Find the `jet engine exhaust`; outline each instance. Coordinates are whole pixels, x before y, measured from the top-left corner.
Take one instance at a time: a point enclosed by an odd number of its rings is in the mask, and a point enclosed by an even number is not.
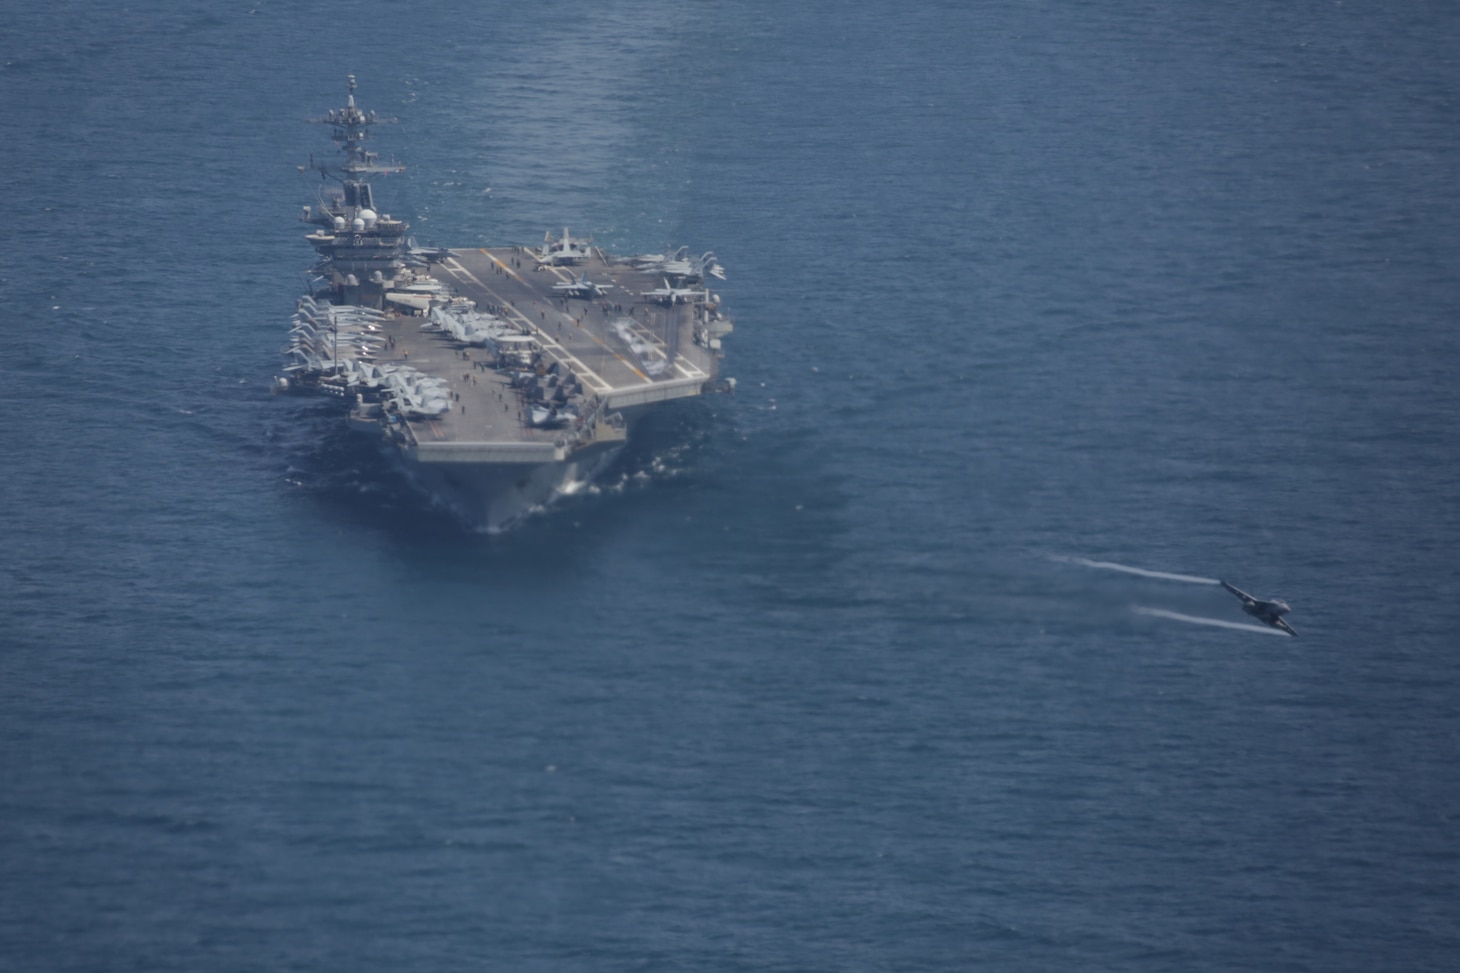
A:
[[[1135,606],[1131,609],[1136,613],[1147,616],[1163,618],[1196,624],[1288,637],[1287,633],[1275,628],[1189,615],[1162,609]]]
[[[1115,571],[1144,577],[1206,585],[1219,585],[1221,580],[1194,576],[1149,570],[1106,561],[1096,561],[1078,557],[1061,555],[1049,555],[1049,559],[1053,561],[1103,570]]]

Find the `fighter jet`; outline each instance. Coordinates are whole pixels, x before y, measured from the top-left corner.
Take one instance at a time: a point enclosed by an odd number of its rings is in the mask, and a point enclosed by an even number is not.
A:
[[[690,288],[679,288],[671,286],[667,278],[664,282],[664,287],[642,292],[641,296],[647,300],[661,304],[670,305],[689,302],[697,298],[702,299],[707,299],[707,291]]]
[[[415,258],[423,263],[444,261],[452,256],[451,251],[446,248],[422,246],[418,246],[414,236],[407,238],[407,253],[409,257]]]
[[[549,234],[545,235],[545,241],[541,253],[542,260],[551,265],[567,265],[576,264],[589,257],[589,253],[584,249],[579,248],[577,244],[581,242],[571,238],[567,227],[565,227],[562,241],[554,241]]]
[[[690,258],[686,260],[667,261],[660,268],[663,272],[687,280],[703,280],[707,274],[723,280],[725,276],[723,268],[717,261],[713,252],[706,252],[698,258]]]
[[[588,281],[586,270],[577,279],[554,284],[553,288],[554,292],[570,297],[591,299],[601,296],[608,290],[612,288],[613,284],[599,284]]]
[[[681,246],[675,253],[641,254],[630,257],[629,260],[638,268],[647,272],[652,272],[659,269],[665,264],[672,261],[687,260],[689,253],[689,246]]]
[[[707,252],[697,258],[689,256],[688,247],[682,246],[674,254],[645,254],[630,258],[637,268],[647,273],[663,274],[682,282],[702,281],[707,275],[725,279],[725,273],[712,252]]]
[[[1261,600],[1250,595],[1225,581],[1220,581],[1221,586],[1240,599],[1243,611],[1268,625],[1282,630],[1296,638],[1298,633],[1281,617],[1291,611],[1288,604],[1279,600]]]

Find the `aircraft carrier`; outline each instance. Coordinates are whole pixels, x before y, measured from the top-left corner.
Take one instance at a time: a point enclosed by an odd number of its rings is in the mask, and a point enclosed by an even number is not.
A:
[[[734,387],[718,379],[722,338],[733,330],[708,282],[725,276],[711,252],[693,256],[688,250],[617,258],[564,230],[547,232],[541,245],[462,249],[416,247],[405,222],[379,210],[370,178],[405,170],[366,148],[373,127],[396,122],[356,107],[353,75],[346,106],[310,121],[329,126],[340,157],[299,167],[321,173],[319,196],[300,216],[312,229],[306,237],[318,254],[309,291],[299,299],[275,390],[332,396],[341,400],[350,429],[373,438],[419,488],[475,529],[499,532],[589,482],[622,449],[636,420],[659,403]]]

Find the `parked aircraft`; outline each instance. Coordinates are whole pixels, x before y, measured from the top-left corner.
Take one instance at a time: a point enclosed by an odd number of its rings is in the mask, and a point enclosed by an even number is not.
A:
[[[588,251],[578,246],[581,241],[576,241],[571,238],[565,225],[562,241],[553,241],[550,234],[545,236],[545,242],[541,252],[542,260],[551,265],[569,265],[576,264],[589,257]]]
[[[588,281],[586,270],[575,280],[554,284],[553,289],[555,293],[577,298],[595,298],[601,296],[614,286],[610,284],[599,284]]]
[[[649,291],[641,292],[641,296],[650,301],[667,305],[686,303],[698,298],[702,299],[707,295],[706,291],[701,289],[672,287],[666,277],[663,287]]]

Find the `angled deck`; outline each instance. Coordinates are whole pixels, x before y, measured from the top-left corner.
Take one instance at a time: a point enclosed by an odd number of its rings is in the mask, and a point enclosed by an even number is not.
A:
[[[663,285],[664,281],[607,259],[596,249],[577,267],[553,267],[541,261],[531,249],[509,248],[458,250],[431,264],[430,275],[487,310],[521,327],[536,339],[548,360],[560,363],[578,377],[587,395],[604,403],[606,411],[621,410],[698,394],[715,375],[715,354],[695,339],[696,313],[692,304],[662,304],[641,296]],[[520,448],[531,443],[547,448],[562,441],[562,430],[535,428],[527,420],[524,403],[505,375],[485,366],[486,351],[465,346],[440,331],[422,329],[423,318],[394,314],[383,321],[384,332],[393,339],[391,348],[375,359],[378,363],[401,362],[448,381],[453,410],[437,418],[410,420],[407,425],[421,457],[448,462],[456,454],[497,462],[552,460],[546,449]],[[566,297],[552,285],[570,282],[584,272],[593,283],[612,286],[601,297]],[[510,448],[495,450],[445,448],[497,444]]]

